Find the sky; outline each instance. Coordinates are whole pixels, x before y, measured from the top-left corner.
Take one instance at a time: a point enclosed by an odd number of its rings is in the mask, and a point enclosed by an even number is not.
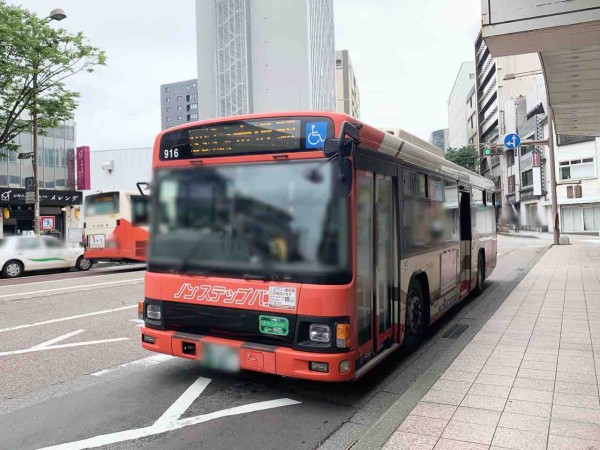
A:
[[[107,65],[90,74],[82,73],[69,80],[68,87],[81,93],[80,104],[74,115],[77,126],[77,145],[89,145],[92,150],[140,147],[150,147],[160,129],[160,84],[197,77],[195,28],[196,0],[20,0],[8,0],[46,17],[52,8],[63,8],[68,16],[65,20],[50,23],[73,32],[82,31],[91,44],[107,51]],[[474,58],[474,41],[480,28],[480,0],[334,0],[336,49],[349,51],[360,93],[362,120],[375,126],[400,128],[426,139],[433,130],[447,127],[447,101],[461,63]]]

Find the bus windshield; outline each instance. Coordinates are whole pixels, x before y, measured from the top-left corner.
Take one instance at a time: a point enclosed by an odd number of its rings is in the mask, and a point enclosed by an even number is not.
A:
[[[344,284],[351,281],[348,199],[338,196],[336,187],[338,180],[335,164],[325,160],[209,166],[189,168],[165,168],[157,171],[154,200],[153,231],[148,270],[295,282]]]
[[[105,193],[90,195],[85,198],[85,215],[88,217],[109,214],[116,214],[119,210],[119,192],[112,192],[110,193]]]

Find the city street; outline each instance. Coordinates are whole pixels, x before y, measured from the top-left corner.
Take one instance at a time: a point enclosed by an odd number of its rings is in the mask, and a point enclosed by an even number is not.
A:
[[[35,449],[64,444],[61,448],[82,448],[106,445],[110,448],[302,448],[340,448],[351,444],[361,432],[368,429],[439,357],[459,353],[466,343],[444,335],[458,322],[473,320],[472,332],[476,332],[478,309],[490,316],[550,245],[547,235],[499,236],[499,262],[481,298],[471,298],[456,308],[430,330],[423,346],[412,356],[395,355],[356,383],[329,385],[287,379],[248,372],[230,375],[205,371],[194,362],[148,353],[140,347],[136,304],[143,296],[143,271],[90,271],[89,276],[79,277],[77,273],[57,274],[30,277],[27,284],[3,279],[0,298],[0,366],[5,379],[11,379],[0,388],[0,433],[3,448]]]

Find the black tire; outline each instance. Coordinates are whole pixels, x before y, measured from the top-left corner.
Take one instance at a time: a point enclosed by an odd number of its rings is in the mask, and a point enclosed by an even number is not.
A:
[[[420,346],[426,325],[426,313],[423,289],[421,283],[417,280],[412,280],[408,290],[406,303],[404,340],[402,346],[402,351],[407,354],[413,352]]]
[[[7,278],[16,278],[22,275],[24,271],[23,265],[20,261],[16,260],[11,260],[4,264],[2,271],[2,275]]]
[[[77,261],[75,266],[78,271],[87,271],[91,268],[92,264],[91,260],[85,258],[84,256],[80,256],[77,260]]]
[[[482,251],[481,253],[480,251],[478,257],[477,270],[476,285],[473,291],[476,296],[479,296],[483,292],[485,279],[485,262]]]

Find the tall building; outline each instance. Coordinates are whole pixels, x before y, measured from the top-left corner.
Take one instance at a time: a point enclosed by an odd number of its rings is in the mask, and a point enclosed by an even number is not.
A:
[[[473,84],[467,95],[466,101],[467,119],[467,139],[468,145],[475,145],[478,141],[478,127],[477,106],[477,102],[476,89],[474,84]]]
[[[347,50],[336,51],[335,77],[337,96],[337,112],[341,112],[352,116],[356,118],[360,118],[360,98],[359,91],[353,68],[349,54]]]
[[[335,65],[333,0],[197,0],[197,39],[198,95],[201,100],[198,104],[198,114],[200,119],[248,113],[258,113],[289,110],[319,110],[336,111],[335,75],[333,69]]]
[[[197,79],[188,80],[161,85],[160,89],[161,107],[161,127],[164,129],[185,123],[198,120],[198,102]]]
[[[75,125],[71,120],[56,128],[43,131],[38,137],[38,178],[40,190],[40,216],[51,216],[55,217],[55,230],[60,237],[66,238],[68,228],[78,227],[78,209],[82,202],[83,193],[76,190],[75,179]],[[9,152],[6,158],[0,156],[0,236],[28,233],[33,232],[34,211],[32,203],[26,203],[26,188],[28,180],[32,180],[33,174],[32,158],[18,159],[19,153],[30,153],[34,150],[32,133],[24,132],[15,137],[15,143],[21,146],[18,152]],[[0,155],[8,152],[0,150]]]
[[[475,63],[471,61],[461,63],[461,65],[447,103],[448,109],[448,120],[449,128],[447,145],[451,148],[459,148],[468,144],[469,138],[469,128],[467,123],[468,117],[468,107],[467,102],[470,91],[474,88],[475,82]]]
[[[507,104],[514,104],[515,99],[526,94],[533,87],[535,80],[533,76],[520,76],[520,74],[534,74],[541,71],[541,65],[537,53],[493,58],[480,33],[475,42],[475,80],[477,103],[477,133],[481,160],[481,174],[493,180],[496,185],[498,216],[504,221],[508,221],[511,211],[505,208],[508,183],[506,163],[498,156],[483,158],[484,144],[489,143],[499,143],[507,131],[506,125],[507,119],[506,105],[508,100],[513,99]]]
[[[444,129],[436,130],[431,133],[430,139],[430,143],[442,150],[444,153],[448,148],[448,135],[449,131],[447,127]]]

